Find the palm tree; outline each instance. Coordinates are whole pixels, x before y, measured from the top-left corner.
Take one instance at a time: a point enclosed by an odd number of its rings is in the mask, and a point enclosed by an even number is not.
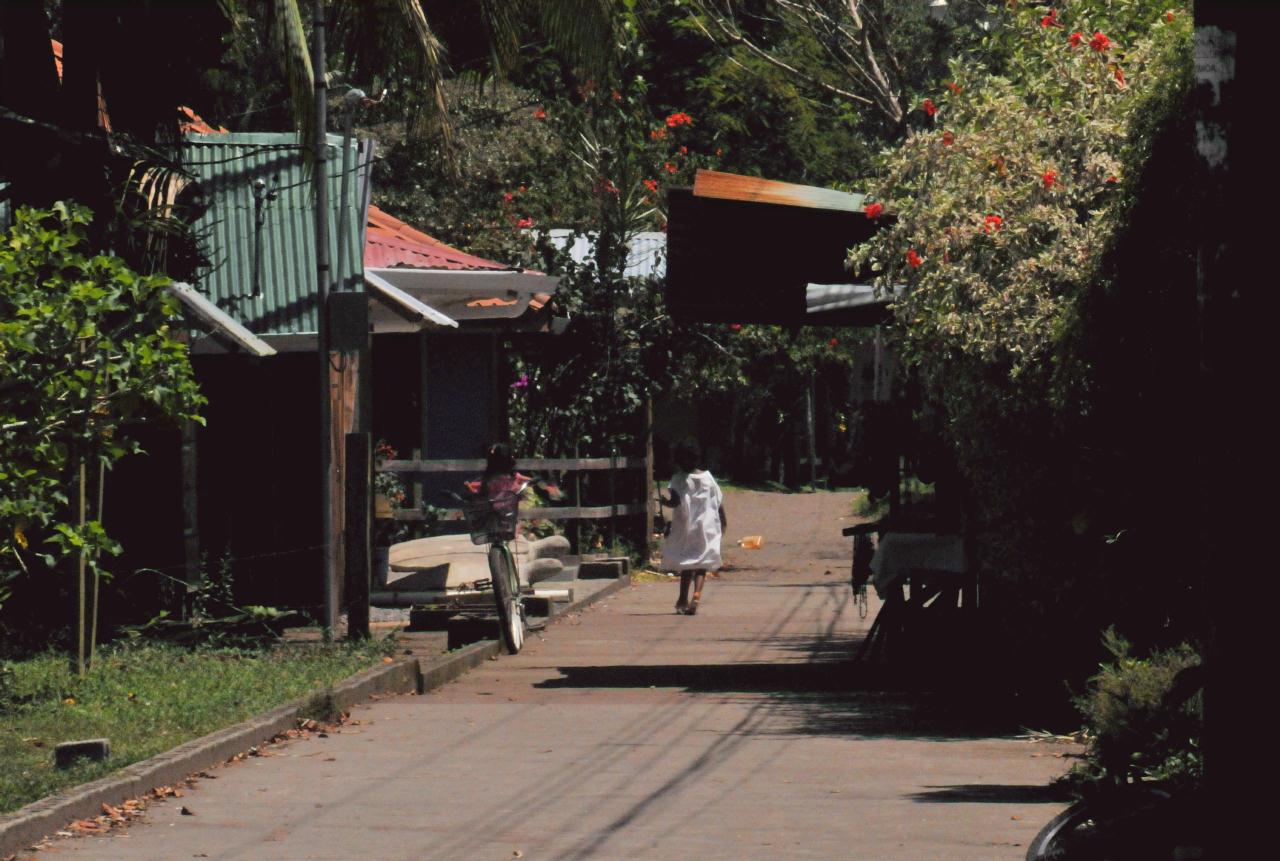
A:
[[[169,0],[63,0],[57,25],[63,43],[62,84],[58,85],[51,43],[51,25],[43,0],[5,0],[0,5],[0,22],[4,35],[0,75],[0,174],[13,180],[12,197],[39,204],[66,197],[80,198],[100,213],[122,168],[128,176],[136,159],[117,159],[122,165],[106,166],[131,142],[144,145],[167,144],[177,137],[182,105],[200,106],[210,95],[209,71],[220,67],[227,45],[260,38],[265,33],[288,87],[292,119],[306,137],[314,136],[313,79],[306,22],[313,14],[305,0],[208,0],[180,3]],[[422,0],[319,0],[333,36],[334,60],[328,76],[399,89],[402,102],[422,123],[434,119],[447,135],[447,110],[442,86],[447,67],[445,46],[437,36],[439,26],[454,32],[483,32],[493,69],[499,73],[509,69],[519,54],[521,33],[538,30],[573,63],[590,67],[606,57],[619,0],[444,0],[430,4],[434,18],[428,18]],[[105,104],[110,113],[110,139],[100,127],[100,107]]]

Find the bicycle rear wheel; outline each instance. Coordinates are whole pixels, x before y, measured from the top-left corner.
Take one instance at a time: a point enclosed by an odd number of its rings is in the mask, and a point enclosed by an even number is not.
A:
[[[488,557],[496,606],[503,642],[509,654],[518,654],[524,642],[525,626],[522,600],[520,596],[518,574],[509,548],[501,543],[490,546]]]

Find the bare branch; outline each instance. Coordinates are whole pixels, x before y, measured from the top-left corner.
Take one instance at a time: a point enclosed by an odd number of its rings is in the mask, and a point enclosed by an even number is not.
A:
[[[899,127],[906,117],[900,89],[895,83],[901,71],[896,55],[889,42],[876,5],[860,0],[775,0],[772,5],[779,17],[770,20],[800,32],[808,32],[830,63],[842,70],[848,82],[834,82],[784,59],[746,34],[734,18],[735,0],[693,0],[692,5],[698,14],[692,19],[698,28],[712,43],[738,46],[783,72],[825,92],[847,100],[874,107]]]
[[[764,61],[823,90],[846,99],[869,105],[875,104],[872,99],[821,80],[776,57],[756,44],[736,30],[730,28],[725,21],[714,15],[708,15],[721,33],[723,38],[733,44],[740,45]],[[709,39],[714,42],[719,41],[706,28],[702,23],[698,21],[698,26]]]

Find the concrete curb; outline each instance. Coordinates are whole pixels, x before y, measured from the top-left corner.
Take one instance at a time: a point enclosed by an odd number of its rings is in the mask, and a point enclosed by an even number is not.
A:
[[[11,813],[0,816],[0,859],[29,847],[73,821],[98,816],[104,803],[115,805],[147,793],[154,788],[179,782],[186,776],[220,764],[297,726],[298,719],[314,700],[315,694],[303,697],[244,722],[188,742],[166,752],[130,765],[107,777],[43,798]],[[482,640],[436,660],[407,659],[365,670],[336,684],[330,692],[336,708],[343,710],[376,694],[422,692],[440,687],[504,651],[497,640]],[[567,607],[550,620],[580,610],[631,585],[629,574]]]
[[[569,613],[580,611],[597,602],[613,595],[631,585],[631,574],[625,574],[618,577],[614,582],[583,598],[575,601],[551,617],[551,622]]]

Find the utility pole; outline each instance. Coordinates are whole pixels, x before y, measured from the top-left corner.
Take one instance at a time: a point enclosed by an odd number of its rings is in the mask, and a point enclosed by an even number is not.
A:
[[[321,474],[324,598],[322,625],[327,639],[331,637],[338,621],[335,572],[334,533],[332,521],[334,480],[333,473],[331,411],[331,392],[327,306],[330,280],[327,175],[327,105],[325,15],[323,0],[313,0],[313,58],[315,126],[313,177],[316,209],[315,221],[316,231],[317,354],[321,387]]]

